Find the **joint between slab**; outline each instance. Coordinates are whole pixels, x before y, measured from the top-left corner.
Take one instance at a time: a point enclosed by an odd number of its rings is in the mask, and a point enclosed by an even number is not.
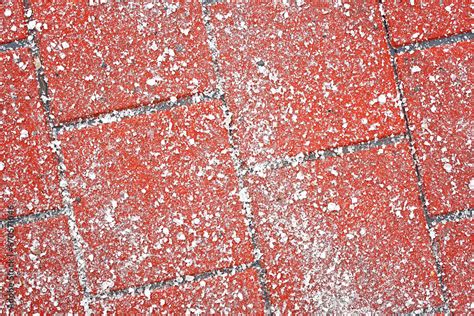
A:
[[[446,37],[428,40],[414,43],[394,48],[394,53],[399,54],[412,51],[428,49],[430,48],[449,45],[460,42],[469,41],[474,39],[474,32],[466,32],[468,33],[463,33],[451,35]]]
[[[208,279],[213,277],[233,275],[251,268],[255,268],[257,264],[255,261],[248,263],[242,264],[235,266],[222,268],[189,275],[182,275],[174,278],[152,283],[143,285],[130,287],[111,291],[94,295],[90,294],[88,296],[89,300],[94,301],[98,301],[106,299],[114,299],[121,298],[128,295],[139,295],[148,290],[158,290],[190,283]]]
[[[385,33],[386,40],[390,53],[395,83],[401,102],[401,109],[404,119],[406,128],[406,132],[408,139],[413,161],[419,194],[419,198],[423,211],[426,223],[426,227],[429,234],[430,227],[430,218],[427,206],[425,193],[423,187],[423,182],[420,170],[418,157],[417,157],[414,140],[410,128],[410,124],[408,114],[406,101],[401,83],[399,78],[398,67],[395,57],[395,50],[391,44],[391,35],[382,0],[379,0],[379,6]],[[445,306],[449,311],[449,305],[446,286],[443,279],[443,275],[441,267],[441,262],[436,243],[430,233],[429,235],[432,253],[434,260],[435,268],[441,292],[441,298]]]
[[[213,27],[210,20],[210,14],[203,0],[201,3],[202,11],[202,17],[207,36],[207,43],[211,55],[214,72],[217,79],[217,90],[221,100],[223,113],[225,118],[229,144],[231,148],[231,156],[238,179],[238,184],[239,194],[243,209],[245,212],[248,229],[253,247],[254,257],[257,263],[258,274],[260,289],[263,297],[265,313],[270,315],[272,312],[272,308],[269,296],[266,277],[266,271],[262,268],[260,263],[261,253],[260,246],[257,237],[254,221],[254,217],[249,200],[248,191],[245,185],[244,180],[245,171],[242,167],[242,163],[240,156],[239,149],[235,142],[233,120],[233,115],[226,101],[224,89],[224,82],[219,65],[219,53]]]
[[[271,161],[256,164],[246,169],[246,173],[257,174],[260,172],[294,166],[310,161],[329,158],[371,149],[385,146],[398,144],[407,138],[407,133],[401,134],[363,142],[351,145],[338,147],[324,150],[313,151],[308,153],[301,153],[297,155]]]
[[[70,131],[75,130],[121,121],[122,119],[155,113],[161,111],[169,110],[181,106],[194,105],[200,102],[205,101],[218,99],[220,95],[215,91],[208,92],[205,92],[183,97],[172,101],[170,100],[148,105],[132,108],[114,111],[87,118],[80,119],[70,122],[63,123],[53,126],[55,133],[60,134],[66,131]]]
[[[30,42],[26,39],[20,39],[22,40],[17,40],[15,41],[2,44],[0,44],[0,52],[4,52],[12,50],[16,50],[25,47],[30,47]]]

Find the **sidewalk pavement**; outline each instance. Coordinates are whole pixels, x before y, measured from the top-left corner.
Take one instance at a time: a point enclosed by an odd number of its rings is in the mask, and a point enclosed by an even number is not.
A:
[[[88,0],[5,0],[0,3],[0,313],[183,314],[453,313],[474,313],[473,266],[474,259],[473,222],[474,159],[472,154],[473,126],[473,7],[470,1],[387,1],[243,2],[185,2]]]

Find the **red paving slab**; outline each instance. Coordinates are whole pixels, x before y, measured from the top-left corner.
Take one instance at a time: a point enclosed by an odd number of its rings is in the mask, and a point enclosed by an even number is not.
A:
[[[13,312],[21,314],[25,313],[32,314],[39,312],[49,314],[58,313],[77,312],[81,309],[80,304],[82,297],[82,291],[79,284],[72,240],[69,233],[67,219],[62,217],[25,225],[16,226],[14,230],[15,242],[14,254],[15,288],[15,306]]]
[[[264,314],[263,277],[274,313],[403,313],[444,307],[434,258],[419,195],[415,169],[407,140],[397,145],[386,145],[337,157],[308,161],[278,169],[246,173],[247,166],[280,158],[406,133],[379,4],[376,0],[358,4],[342,1],[249,4],[215,3],[203,13],[199,2],[31,0],[32,15],[28,27],[35,30],[51,103],[51,113],[46,113],[40,103],[36,73],[29,49],[1,45],[27,36],[22,1],[6,0],[0,3],[0,51],[0,75],[0,313],[5,312],[9,298],[8,265],[14,264],[14,314],[86,313],[76,258],[67,218],[49,212],[39,218],[30,215],[62,207],[57,160],[51,148],[52,137],[46,114],[54,115],[54,124],[71,123],[58,131],[66,168],[65,176],[78,230],[87,291],[93,295],[89,306],[91,314],[196,313]],[[473,171],[472,146],[472,41],[404,53],[396,57],[429,211],[431,217],[472,208]],[[470,31],[473,10],[467,1],[415,3],[383,1],[393,45],[398,46]],[[473,219],[452,222],[455,214],[434,229],[450,311],[461,314],[472,312]],[[222,90],[231,115],[223,117],[221,100],[179,102],[171,110],[126,112],[133,117],[119,118],[114,114],[76,125],[74,121],[120,110]],[[250,210],[265,273],[259,276],[253,268],[225,276],[215,270],[254,263],[254,246],[247,225]],[[242,179],[238,179],[231,151],[240,152]],[[13,252],[8,248],[6,226],[14,222]],[[165,282],[162,288],[133,294],[135,288]],[[217,86],[210,52],[219,71],[224,86]],[[229,122],[234,139],[235,149],[229,145]],[[28,216],[28,224],[18,221],[17,216]]]
[[[149,292],[148,296],[144,294],[137,296],[127,296],[117,299],[111,299],[94,303],[89,306],[92,313],[103,314],[139,314],[143,313],[152,314],[177,314],[181,315],[200,314],[240,314],[263,315],[264,306],[262,297],[260,293],[257,272],[253,269],[229,276],[219,276],[178,286],[174,286]]]
[[[9,207],[13,209],[13,215],[24,215],[54,208],[60,206],[59,182],[57,168],[57,162],[50,146],[50,135],[49,128],[46,122],[46,115],[39,101],[38,87],[33,62],[25,48],[19,50],[0,53],[0,72],[1,76],[0,87],[0,213],[0,219],[6,219]]]
[[[470,314],[474,312],[474,306],[472,300],[474,296],[474,283],[472,275],[474,258],[474,221],[471,219],[466,219],[456,222],[441,223],[436,229],[436,240],[442,267],[444,283],[446,284],[448,295],[448,302],[451,312],[457,314]]]
[[[185,96],[211,88],[213,75],[206,34],[201,17],[200,2],[177,2],[166,4],[157,1],[115,2],[100,1],[31,0],[34,18],[43,25],[39,34],[39,46],[52,100],[51,110],[57,121],[67,121],[120,109],[129,108],[175,97]]]
[[[11,42],[16,40],[25,39],[27,36],[27,28],[26,21],[24,17],[23,1],[19,0],[4,0],[0,2],[0,44]]]
[[[370,1],[364,5],[352,5],[334,6],[332,2],[286,6],[267,2],[253,6],[221,3],[210,7],[219,53],[219,62],[225,82],[224,87],[228,104],[235,115],[236,137],[244,160],[249,163],[326,148],[346,145],[370,139],[401,133],[405,130],[396,99],[394,76],[377,1]]]
[[[249,190],[256,219],[255,225],[263,254],[263,265],[267,270],[267,279],[272,305],[277,311],[285,314],[291,311],[315,313],[401,313],[441,305],[440,290],[434,266],[434,260],[430,247],[430,241],[419,199],[413,164],[407,143],[399,145],[373,149],[343,156],[310,162],[297,166],[270,171],[248,178]]]
[[[474,17],[474,8],[470,0],[441,1],[437,0],[411,1],[399,0],[383,0],[392,39],[392,45],[397,46],[433,39],[443,38],[448,36],[471,31],[474,29],[473,21]]]
[[[250,262],[253,258],[242,204],[239,200],[237,180],[230,157],[230,149],[220,107],[220,101],[210,101],[126,119],[121,122],[83,129],[61,135],[71,195],[78,200],[74,206],[80,231],[88,247],[85,251],[88,267],[88,278],[93,292],[98,292],[165,280],[184,274],[193,274]]]
[[[474,198],[472,193],[474,189],[474,161],[472,144],[474,115],[472,99],[473,74],[473,60],[472,53],[474,45],[471,41],[447,46],[433,48],[400,55],[397,59],[409,111],[408,115],[412,127],[415,144],[420,162],[423,181],[429,212],[433,215],[457,211],[474,207]]]
[[[9,297],[8,293],[9,289],[10,282],[8,276],[9,267],[8,246],[7,241],[8,235],[6,229],[0,229],[0,311],[2,314],[7,312],[7,305]]]

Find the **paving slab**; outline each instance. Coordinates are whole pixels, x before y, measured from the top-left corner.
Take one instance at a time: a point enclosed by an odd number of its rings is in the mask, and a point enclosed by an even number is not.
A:
[[[421,1],[383,0],[384,8],[386,12],[392,38],[392,44],[397,47],[423,41],[446,38],[447,36],[463,33],[472,32],[474,12],[471,1],[467,0],[447,1],[430,0]]]
[[[211,6],[209,10],[219,53],[218,60],[224,82],[227,103],[235,116],[236,138],[244,161],[249,164],[300,153],[347,145],[375,138],[380,138],[404,132],[404,126],[399,105],[396,100],[397,95],[393,72],[378,5],[374,0],[362,6],[348,4],[335,6],[329,2],[288,6],[267,1],[256,6],[223,3]]]
[[[40,101],[33,59],[26,48],[14,51],[0,52],[0,71],[1,75],[0,92],[1,109],[0,114],[0,219],[6,219],[10,211],[15,216],[36,213],[60,207],[61,203],[61,197],[59,189],[58,162],[51,146],[51,131],[47,123],[46,113]]]
[[[166,100],[212,89],[213,73],[204,25],[201,16],[201,8],[198,2],[171,3],[142,1],[128,2],[50,0],[38,0],[31,3],[34,20],[38,25],[39,48],[42,53],[44,70],[48,80],[51,103],[51,111],[57,122],[63,122],[126,108],[131,108]]]
[[[468,209],[474,207],[474,158],[472,154],[474,111],[472,99],[473,67],[473,60],[472,53],[474,46],[472,42],[464,42],[445,46],[432,48],[410,53],[405,53],[397,56],[400,72],[400,78],[403,85],[408,109],[408,115],[420,164],[423,184],[429,211],[432,215],[443,214]]]
[[[230,148],[219,101],[214,100],[145,115],[128,118],[118,122],[77,130],[60,135],[71,195],[79,229],[87,246],[85,253],[89,285],[93,293],[171,279],[186,274],[193,274],[253,262],[252,247],[245,220],[246,216],[239,198],[238,181],[230,155]]]
[[[435,261],[430,245],[430,239],[418,194],[411,156],[406,142],[398,145],[367,150],[339,157],[313,161],[300,165],[264,172],[248,179],[249,190],[256,219],[255,224],[263,256],[263,266],[267,271],[268,289],[275,312],[284,314],[294,311],[305,313],[372,313],[377,311],[384,313],[404,313],[442,305],[440,287],[435,268]]]
[[[19,0],[5,0],[0,3],[0,44],[4,44],[18,40],[26,39],[27,35],[27,22],[24,16],[25,13],[23,5],[23,1]]]
[[[474,221],[471,219],[464,219],[458,221],[441,223],[436,229],[436,238],[442,265],[443,277],[445,283],[447,287],[450,311],[455,314],[470,313],[474,312],[474,307],[472,301],[474,295],[474,291],[472,285],[472,274],[474,258]]]

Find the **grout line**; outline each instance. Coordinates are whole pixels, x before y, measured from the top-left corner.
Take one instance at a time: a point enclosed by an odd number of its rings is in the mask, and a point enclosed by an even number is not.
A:
[[[466,33],[456,34],[447,37],[429,40],[414,43],[395,48],[394,49],[395,54],[399,54],[411,51],[428,49],[435,47],[448,45],[453,44],[459,42],[468,41],[474,39],[474,32],[468,32]]]
[[[32,214],[20,216],[12,217],[14,216],[9,216],[7,220],[0,220],[0,228],[5,228],[12,227],[20,225],[24,225],[37,222],[42,221],[61,216],[62,215],[66,215],[65,209],[54,209],[48,211]]]
[[[401,104],[401,108],[405,122],[407,134],[408,138],[417,180],[417,184],[419,193],[419,198],[422,205],[430,240],[432,253],[435,260],[435,267],[441,291],[442,300],[447,310],[449,310],[449,306],[447,297],[447,288],[444,282],[440,257],[438,253],[436,243],[431,233],[430,222],[430,218],[426,201],[426,197],[423,188],[423,182],[421,174],[419,161],[417,156],[414,139],[411,132],[409,122],[407,105],[402,86],[399,76],[395,50],[391,44],[391,36],[383,5],[383,0],[379,0],[379,7],[382,18],[383,27],[384,27],[387,45],[389,49],[394,76],[397,90]]]
[[[125,118],[138,116],[175,108],[180,106],[191,105],[204,101],[213,100],[218,98],[217,91],[212,91],[210,92],[198,93],[193,95],[184,97],[173,101],[170,100],[149,105],[141,106],[137,108],[125,109],[102,114],[92,117],[64,123],[54,126],[54,129],[59,135],[65,131],[70,131],[115,122],[117,122]]]
[[[441,306],[433,307],[429,307],[421,309],[416,310],[411,312],[400,314],[401,316],[424,315],[436,313],[447,313],[446,306],[442,305]]]
[[[235,274],[257,266],[257,262],[252,262],[235,266],[218,269],[190,275],[183,275],[178,277],[157,282],[140,286],[124,288],[124,289],[115,290],[100,294],[94,295],[90,295],[89,298],[92,301],[107,299],[115,299],[124,297],[130,295],[135,295],[146,294],[152,291],[166,288],[200,281],[215,277],[233,275]]]
[[[453,212],[447,214],[443,214],[432,216],[431,216],[429,224],[431,228],[432,227],[435,226],[440,223],[463,220],[464,219],[474,218],[474,209],[470,208],[471,209],[467,209]]]
[[[8,263],[8,270],[7,274],[8,278],[7,301],[6,303],[7,311],[13,309],[15,302],[15,292],[14,288],[15,272],[14,266],[15,254],[14,249],[15,247],[14,242],[15,238],[14,233],[14,227],[12,223],[13,215],[13,209],[8,207],[8,219],[6,223],[7,233],[7,242],[6,240]]]
[[[72,205],[72,201],[70,193],[68,189],[68,183],[65,175],[66,167],[65,169],[64,159],[58,138],[54,128],[54,119],[50,112],[50,102],[47,82],[41,61],[41,54],[37,45],[36,30],[29,30],[28,39],[33,57],[36,70],[39,89],[39,97],[46,113],[47,122],[50,128],[50,132],[53,148],[58,164],[58,168],[60,183],[60,187],[63,204],[63,211],[68,218],[69,231],[73,242],[73,250],[78,270],[79,283],[85,295],[84,306],[87,311],[88,305],[87,296],[88,290],[87,285],[86,266],[82,247],[85,243],[79,233]],[[30,4],[30,0],[23,0],[25,15],[28,22],[33,20],[32,10]]]
[[[208,6],[213,5],[218,3],[222,3],[226,1],[223,0],[203,0],[201,1],[203,6]]]
[[[234,137],[235,127],[233,124],[233,114],[227,103],[224,88],[224,80],[222,76],[218,61],[219,57],[219,53],[213,27],[210,20],[210,13],[204,3],[201,3],[202,11],[202,15],[207,35],[207,41],[212,60],[213,67],[217,82],[217,93],[220,98],[222,106],[221,107],[224,117],[224,123],[228,133],[228,139],[231,150],[231,157],[238,179],[239,197],[246,215],[246,220],[254,251],[255,267],[258,273],[260,286],[265,308],[265,313],[271,315],[272,309],[267,285],[266,272],[261,263],[262,252],[261,253],[254,222],[254,216],[250,202],[249,194],[244,182],[245,171],[242,167],[242,162],[239,157],[240,153]]]
[[[268,162],[258,163],[247,168],[246,172],[253,174],[257,174],[264,171],[288,167],[291,166],[295,166],[304,162],[335,157],[343,155],[385,146],[398,144],[407,138],[407,134],[396,135],[368,141],[351,145],[338,147],[324,150],[315,151],[308,153],[301,153],[294,156],[290,156]]]
[[[4,51],[15,50],[24,47],[29,47],[30,45],[29,41],[26,39],[20,39],[22,40],[17,40],[12,42],[1,44],[0,45],[0,52],[6,52]]]

